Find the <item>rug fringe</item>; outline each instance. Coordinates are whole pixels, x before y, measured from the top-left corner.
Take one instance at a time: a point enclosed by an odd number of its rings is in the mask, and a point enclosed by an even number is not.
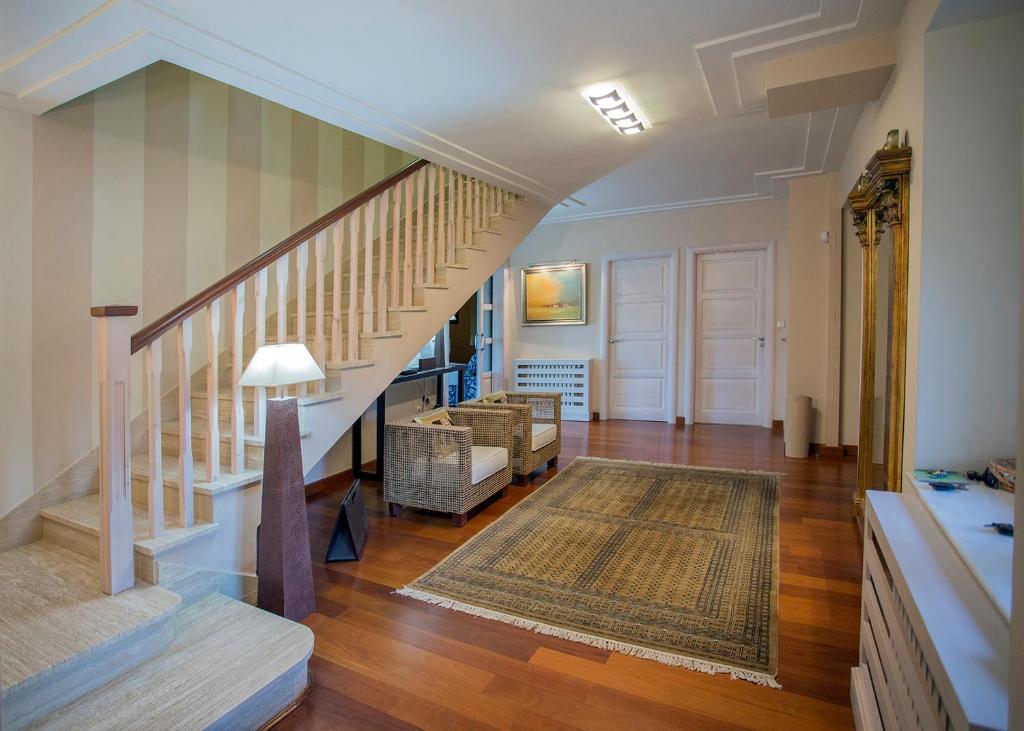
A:
[[[467,614],[508,624],[542,634],[580,643],[586,645],[664,664],[714,675],[727,672],[733,680],[744,680],[755,684],[778,689],[783,688],[772,675],[653,649],[574,631],[472,605],[406,586],[395,590],[396,594]]]

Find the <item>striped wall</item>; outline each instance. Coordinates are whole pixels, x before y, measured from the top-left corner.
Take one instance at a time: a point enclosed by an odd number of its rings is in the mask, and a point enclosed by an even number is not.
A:
[[[0,342],[4,342],[4,378],[0,379],[0,517],[94,448],[97,440],[92,304],[139,304],[136,330],[323,213],[415,159],[410,155],[167,63],[157,63],[36,118],[0,108],[0,239],[4,264],[0,268]],[[141,389],[141,363],[137,365],[132,388]],[[195,362],[203,358],[201,338],[196,338]]]

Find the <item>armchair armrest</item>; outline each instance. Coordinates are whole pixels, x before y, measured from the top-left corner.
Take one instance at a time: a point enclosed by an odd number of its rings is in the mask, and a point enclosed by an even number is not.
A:
[[[455,408],[448,410],[452,423],[460,427],[469,427],[471,431],[472,445],[479,446],[486,446],[505,447],[511,454],[513,447],[513,424],[515,417],[511,411],[487,408]]]
[[[508,393],[509,402],[516,404],[528,404],[531,408],[533,421],[553,423],[557,426],[560,433],[561,425],[561,392],[521,392]]]
[[[385,455],[385,481],[401,482],[426,471],[431,480],[440,479],[456,484],[468,482],[472,464],[473,433],[471,427],[460,425],[446,426],[434,424],[420,424],[408,418],[387,423],[384,428]]]

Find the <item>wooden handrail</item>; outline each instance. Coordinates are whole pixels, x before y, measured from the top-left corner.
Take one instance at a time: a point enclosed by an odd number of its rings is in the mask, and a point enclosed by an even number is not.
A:
[[[427,160],[421,159],[412,163],[330,211],[273,247],[262,253],[172,310],[135,333],[131,339],[131,354],[136,353],[173,328],[183,320],[201,310],[217,298],[229,292],[238,285],[328,227],[428,164]]]

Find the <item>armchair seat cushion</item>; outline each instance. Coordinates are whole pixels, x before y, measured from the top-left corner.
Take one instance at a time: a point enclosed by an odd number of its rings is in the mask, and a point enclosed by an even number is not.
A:
[[[534,422],[532,425],[532,442],[531,447],[534,452],[541,449],[554,441],[557,435],[556,424],[540,423]]]
[[[471,482],[475,485],[499,471],[508,465],[509,455],[507,448],[490,446],[472,446],[471,451],[472,468],[471,473]],[[444,459],[444,462],[457,463],[458,459],[457,453],[453,453]]]

